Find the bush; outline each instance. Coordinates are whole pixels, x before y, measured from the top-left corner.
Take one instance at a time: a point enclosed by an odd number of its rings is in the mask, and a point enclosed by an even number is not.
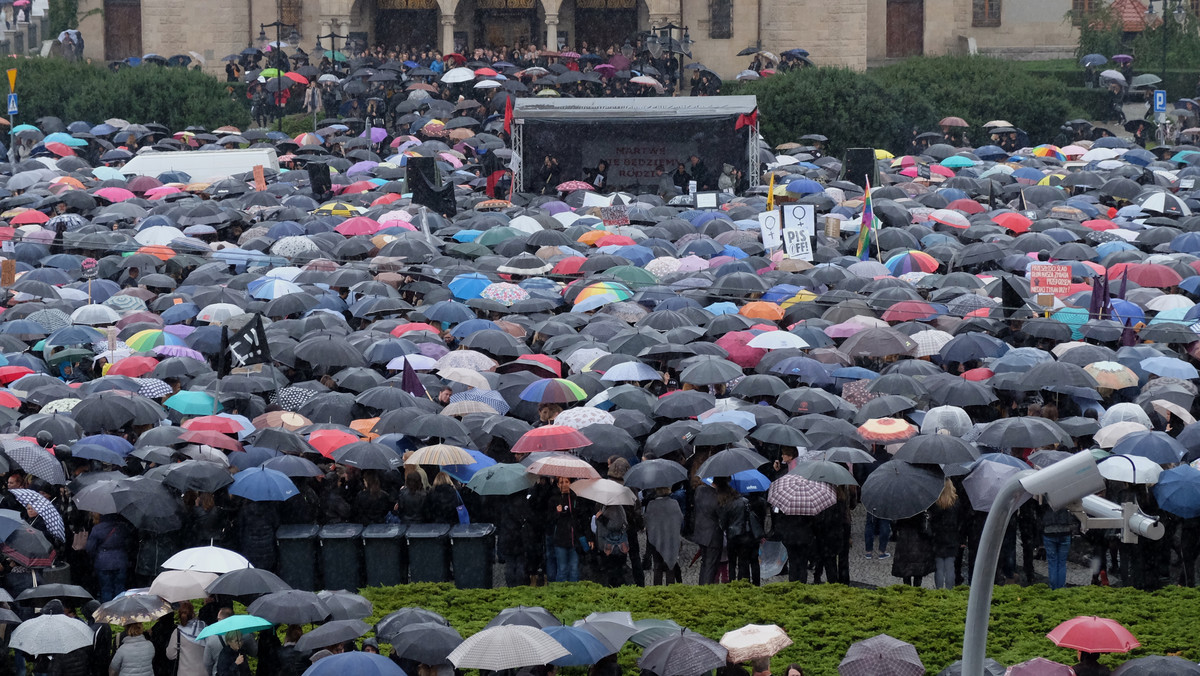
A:
[[[464,637],[479,631],[499,610],[516,605],[541,605],[569,624],[593,612],[625,610],[636,618],[668,618],[713,639],[748,623],[781,625],[795,642],[773,659],[772,672],[782,675],[788,663],[799,662],[809,674],[833,674],[849,644],[882,632],[914,644],[931,675],[960,658],[968,590],[934,591],[900,586],[871,590],[834,585],[771,584],[758,588],[742,583],[710,586],[630,587],[608,589],[587,582],[492,590],[459,590],[450,585],[421,584],[361,590],[376,605],[372,623],[399,607],[418,605],[442,614]],[[1042,585],[1031,587],[1006,586],[996,587],[987,654],[1008,666],[1038,656],[1073,665],[1075,651],[1057,648],[1043,636],[1057,624],[1078,615],[1097,615],[1114,618],[1128,627],[1144,646],[1130,655],[1106,656],[1102,661],[1113,666],[1130,657],[1171,653],[1196,662],[1200,654],[1194,630],[1200,620],[1200,589],[1174,587],[1151,593],[1128,588],[1084,587],[1054,591]],[[634,673],[641,649],[629,643],[619,656],[623,673]]]
[[[115,117],[141,123],[158,122],[178,131],[190,125],[201,125],[212,128],[228,124],[243,126],[249,123],[248,107],[215,78],[197,71],[153,66],[120,69],[115,73],[105,68],[84,63],[70,63],[56,59],[11,59],[0,59],[0,70],[18,68],[17,89],[20,111],[18,122],[31,122],[43,116],[56,116],[66,121],[85,120],[93,124]]]
[[[860,73],[838,68],[810,68],[730,86],[728,92],[758,95],[764,137],[773,145],[788,141],[810,132],[828,135],[831,152],[839,153],[848,147],[865,146],[903,150],[913,129],[930,130],[945,116],[960,116],[976,126],[994,119],[1005,119],[1027,131],[1032,139],[1052,139],[1062,122],[1082,114],[1063,81],[1040,76],[1017,63],[979,56],[912,58],[898,64]],[[968,130],[968,136],[977,141],[985,137],[981,127]]]

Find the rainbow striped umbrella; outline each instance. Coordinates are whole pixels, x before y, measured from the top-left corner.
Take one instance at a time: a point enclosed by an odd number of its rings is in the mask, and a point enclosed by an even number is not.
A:
[[[621,283],[610,281],[604,281],[591,284],[582,289],[575,298],[574,303],[576,305],[589,298],[606,294],[611,294],[621,301],[629,300],[634,294],[628,287]]]
[[[938,268],[940,263],[935,258],[924,252],[916,250],[909,250],[894,255],[887,260],[885,265],[891,273],[895,276],[912,272],[934,273]]]
[[[578,385],[568,380],[559,378],[545,378],[532,383],[523,390],[520,395],[520,400],[538,403],[566,403],[584,400],[587,396],[585,391]]]
[[[127,347],[139,352],[145,352],[153,350],[153,348],[163,346],[188,346],[183,339],[162,330],[154,329],[147,329],[136,333],[125,340]]]

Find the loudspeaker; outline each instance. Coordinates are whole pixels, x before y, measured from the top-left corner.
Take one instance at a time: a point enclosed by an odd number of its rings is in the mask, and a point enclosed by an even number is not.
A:
[[[306,167],[309,177],[312,192],[314,196],[318,196],[323,195],[331,191],[332,188],[329,165],[321,163],[309,163]]]
[[[847,148],[845,154],[843,165],[842,179],[865,188],[868,177],[873,185],[879,185],[878,172],[875,157],[875,150],[871,148]]]

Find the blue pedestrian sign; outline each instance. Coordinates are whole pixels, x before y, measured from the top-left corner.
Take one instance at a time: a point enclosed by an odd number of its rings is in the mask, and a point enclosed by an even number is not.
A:
[[[8,115],[16,115],[18,112],[18,99],[16,93],[9,93],[7,101]]]
[[[1154,90],[1153,97],[1153,111],[1157,113],[1166,113],[1166,90]]]

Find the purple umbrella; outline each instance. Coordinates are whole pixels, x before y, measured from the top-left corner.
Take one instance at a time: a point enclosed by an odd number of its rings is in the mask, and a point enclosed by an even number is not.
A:
[[[360,134],[360,137],[367,137],[368,135],[372,143],[380,143],[386,139],[388,135],[387,131],[384,128],[372,127]]]
[[[374,169],[379,163],[372,161],[362,161],[350,166],[347,170],[347,175],[350,175],[358,173],[367,173]]]
[[[1112,57],[1112,61],[1120,63],[1129,63],[1133,61],[1133,57],[1129,55],[1123,54],[1119,54]]]

